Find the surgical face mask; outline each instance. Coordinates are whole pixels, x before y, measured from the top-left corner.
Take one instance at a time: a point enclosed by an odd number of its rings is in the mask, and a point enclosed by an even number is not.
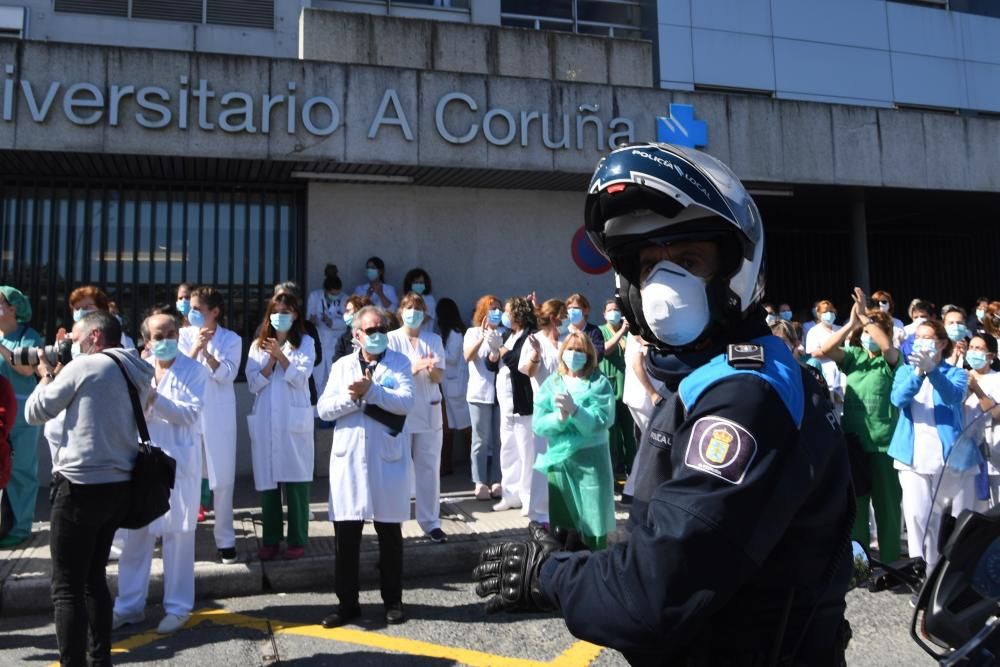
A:
[[[985,318],[986,313],[984,309],[977,309],[975,312],[977,320],[981,321]]]
[[[415,293],[420,295],[424,294],[427,286],[423,283],[413,283],[411,286],[411,291]]]
[[[820,315],[821,321],[826,324],[831,325],[835,322],[836,317],[836,313],[832,311],[826,311]]]
[[[621,322],[622,318],[621,312],[617,310],[613,310],[605,313],[605,320],[609,323],[615,325]]]
[[[887,302],[880,302],[879,304],[879,308],[881,312],[888,313],[890,312],[890,304]]]
[[[949,339],[955,342],[962,340],[967,336],[968,330],[964,324],[951,324],[946,327],[946,329]]]
[[[291,329],[293,321],[293,315],[290,313],[272,313],[270,316],[270,325],[278,332],[286,332]]]
[[[779,315],[781,319],[787,321],[791,321],[792,319],[792,312],[788,310],[783,310],[785,311],[780,311]]]
[[[912,321],[913,325],[918,326],[927,320],[927,318],[922,316],[919,316],[912,319]]]
[[[567,308],[567,316],[571,324],[576,325],[580,324],[583,320],[583,313],[582,309],[574,307]]]
[[[585,365],[587,361],[587,354],[584,352],[576,350],[564,350],[561,356],[563,362],[569,370],[575,373],[581,370]]]
[[[501,319],[501,323],[505,328],[512,329],[512,323],[509,315],[507,312],[503,312]]]
[[[363,344],[366,351],[372,355],[380,355],[386,350],[388,343],[388,338],[387,334],[377,332],[366,336]]]
[[[765,319],[768,326],[771,326],[779,321],[779,317],[772,313],[767,314]]]
[[[71,346],[71,358],[76,359],[84,354],[82,350],[81,344],[78,342],[73,342]]]
[[[975,370],[980,370],[987,366],[988,363],[987,354],[979,350],[970,350],[966,353],[965,358],[971,368]]]
[[[188,320],[191,325],[197,327],[202,328],[205,324],[205,320],[204,316],[200,311],[196,310],[191,310],[187,315]]]
[[[344,313],[343,315],[343,319],[344,323],[348,326],[351,326],[352,323],[354,318],[354,314],[352,313]]]
[[[936,340],[923,338],[916,338],[914,340],[912,348],[914,352],[925,352],[933,354],[937,351]]]
[[[178,348],[178,341],[175,339],[164,339],[154,343],[152,347],[152,353],[157,360],[166,361],[172,360],[177,356]]]
[[[178,299],[176,302],[176,308],[183,316],[187,316],[189,313],[191,308],[190,303],[190,299]]]
[[[692,342],[701,335],[711,319],[705,281],[672,262],[664,260],[654,266],[641,288],[642,308],[646,322],[657,339],[669,345],[681,346]]]
[[[366,276],[369,282],[375,282],[379,277],[379,270],[376,268],[366,268]]]
[[[78,322],[85,316],[95,309],[75,309],[73,312],[73,318],[74,322]]]
[[[866,334],[862,334],[860,341],[863,348],[868,351],[872,352],[876,352],[880,351],[880,347],[873,339],[869,334],[865,333]]]
[[[407,327],[415,329],[419,327],[423,321],[425,316],[424,312],[420,310],[412,308],[403,309],[402,318],[403,322]]]
[[[569,323],[568,319],[562,321],[562,322],[557,328],[558,334],[559,332],[560,337],[565,336],[569,331]]]
[[[503,312],[499,309],[491,309],[488,313],[488,322],[493,325],[496,326],[502,323],[503,317]]]

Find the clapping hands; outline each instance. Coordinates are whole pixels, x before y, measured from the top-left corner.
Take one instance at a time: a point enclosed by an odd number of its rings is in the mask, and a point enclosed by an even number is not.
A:
[[[360,401],[368,392],[372,384],[372,373],[370,369],[366,369],[362,378],[360,378],[348,386],[348,390],[352,400],[356,402]]]
[[[554,397],[554,405],[560,412],[560,420],[565,421],[576,412],[577,407],[571,395],[567,392],[558,394]]]

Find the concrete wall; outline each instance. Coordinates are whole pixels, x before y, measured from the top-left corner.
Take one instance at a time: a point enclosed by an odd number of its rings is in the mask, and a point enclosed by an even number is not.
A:
[[[490,292],[502,298],[536,291],[539,299],[564,298],[577,291],[586,295],[597,312],[590,320],[602,325],[601,304],[614,293],[613,273],[594,276],[583,273],[571,259],[570,240],[583,222],[584,193],[457,188],[425,188],[409,186],[311,183],[308,190],[307,288],[321,287],[323,266],[336,262],[347,290],[364,282],[364,261],[373,254],[386,261],[386,279],[400,291],[403,277],[409,269],[420,265],[432,276],[435,297],[452,297],[467,319],[478,297]]]
[[[898,104],[1000,112],[1000,19],[882,0],[677,0],[658,0],[660,84],[666,88],[691,90],[700,85],[769,91],[779,98],[886,107]]]

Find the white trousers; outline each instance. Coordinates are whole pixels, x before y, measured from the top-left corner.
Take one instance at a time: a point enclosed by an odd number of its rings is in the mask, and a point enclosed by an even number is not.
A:
[[[440,472],[442,441],[442,430],[411,434],[411,452],[413,467],[416,518],[422,530],[426,533],[440,527]]]
[[[156,536],[146,528],[125,531],[125,542],[119,562],[118,593],[114,603],[114,612],[123,615],[131,615],[144,610],[148,593],[150,571]],[[162,550],[164,574],[164,591],[163,606],[166,613],[183,616],[192,612],[194,601],[194,575],[195,531],[165,533],[162,537]]]
[[[989,474],[988,479],[989,499],[985,500],[976,499],[975,506],[976,511],[983,513],[1000,503],[1000,475]]]
[[[939,474],[923,474],[907,470],[899,470],[898,474],[902,492],[902,502],[903,516],[907,529],[908,553],[910,557],[921,557],[926,561],[929,573],[939,560],[938,541],[941,518],[940,512],[934,510],[932,503],[936,490],[939,499],[946,497],[952,499],[952,515],[957,516],[963,509],[972,509],[975,497],[974,486],[974,475],[965,475],[960,477],[951,472],[943,476]],[[938,481],[942,481],[938,490]]]
[[[521,504],[521,482],[522,468],[519,457],[518,445],[514,436],[514,424],[517,417],[513,415],[501,413],[500,422],[500,452],[499,456],[500,478],[502,490],[502,499],[513,505]]]
[[[235,548],[235,535],[233,513],[233,485],[219,486],[213,489],[214,537],[217,549]]]
[[[532,429],[532,416],[514,416],[513,429],[513,438],[517,446],[518,463],[521,467],[519,495],[522,503],[522,515],[532,520],[544,523],[549,522],[548,503],[548,480],[546,475],[533,468],[538,455],[547,451],[547,440],[536,436]]]

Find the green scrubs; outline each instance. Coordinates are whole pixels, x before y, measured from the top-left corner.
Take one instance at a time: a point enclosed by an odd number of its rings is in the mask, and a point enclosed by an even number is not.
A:
[[[615,418],[609,434],[609,442],[614,473],[627,475],[631,472],[636,450],[634,431],[634,422],[630,411],[623,401],[623,394],[626,370],[624,352],[628,335],[624,335],[614,349],[607,351],[599,366],[601,371],[608,379],[615,393]],[[606,324],[599,327],[605,342],[609,341],[616,333]]]
[[[37,377],[20,375],[0,355],[0,372],[12,383],[17,399],[17,416],[11,436],[12,466],[11,478],[6,488],[15,518],[15,523],[11,531],[0,543],[0,548],[16,545],[30,537],[39,483],[37,468],[37,445],[40,427],[28,425],[24,418],[25,403],[37,384]],[[26,324],[22,324],[8,336],[0,338],[0,343],[12,350],[17,347],[36,347],[44,344],[40,335]]]

